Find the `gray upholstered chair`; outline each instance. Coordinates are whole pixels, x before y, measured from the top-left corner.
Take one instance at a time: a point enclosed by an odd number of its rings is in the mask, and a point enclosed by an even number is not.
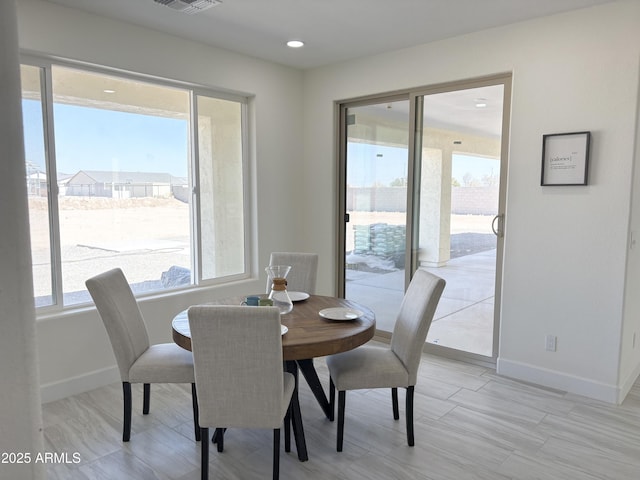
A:
[[[146,326],[136,300],[122,271],[116,268],[91,278],[85,282],[91,296],[101,317],[110,339],[119,369],[123,386],[124,406],[123,442],[130,440],[132,403],[131,392],[131,383],[143,383],[143,414],[148,414],[150,406],[150,383],[191,383],[195,434],[196,440],[200,440],[200,430],[197,424],[197,400],[192,353],[172,343],[150,345]]]
[[[346,390],[381,388],[391,388],[394,419],[399,420],[397,387],[406,387],[406,424],[407,438],[409,446],[414,446],[413,417],[413,397],[422,350],[434,313],[445,285],[444,280],[422,269],[417,269],[404,296],[396,322],[389,347],[364,345],[353,350],[330,356],[326,360],[330,375],[330,398],[331,410],[335,412],[335,390],[338,389],[338,417],[337,450],[342,451],[343,439]]]
[[[199,400],[199,421],[202,438],[208,438],[208,428],[216,428],[218,451],[223,449],[223,430],[229,427],[274,429],[273,478],[279,478],[280,427],[291,403],[297,409],[296,396],[292,397],[295,385],[294,376],[283,371],[283,359],[279,309],[276,307],[213,306],[192,306],[188,311],[194,360],[195,376]],[[208,460],[209,442],[201,441],[201,479],[208,479]]]
[[[269,265],[288,265],[292,267],[287,277],[287,290],[294,292],[302,292],[315,295],[318,263],[318,255],[314,253],[273,252],[270,257],[270,261]],[[271,288],[268,278],[267,280],[267,293]]]
[[[290,292],[302,292],[311,295],[315,294],[316,288],[318,261],[318,254],[314,253],[282,252],[272,252],[270,256],[270,265],[288,265],[292,267],[287,277],[287,290]],[[320,382],[314,364],[313,359],[299,359],[296,363],[307,382],[312,388],[314,395],[322,395],[324,398],[324,393],[315,390],[313,386],[320,386]],[[288,415],[285,419],[285,445],[288,449],[289,441],[289,432],[290,419]],[[271,286],[267,278],[267,293],[270,292]]]

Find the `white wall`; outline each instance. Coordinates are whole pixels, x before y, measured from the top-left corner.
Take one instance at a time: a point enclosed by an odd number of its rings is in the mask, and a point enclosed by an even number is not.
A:
[[[305,178],[314,179],[307,184],[309,224],[305,241],[324,258],[334,258],[336,179],[334,104],[336,100],[505,72],[513,72],[513,88],[501,329],[498,368],[500,373],[614,402],[626,392],[620,390],[619,364],[622,360],[626,376],[638,371],[640,338],[635,350],[620,348],[622,328],[640,330],[637,319],[640,306],[628,302],[623,323],[623,310],[632,171],[638,97],[638,71],[640,55],[640,2],[623,1],[504,27],[305,72]],[[590,185],[585,187],[539,187],[542,134],[589,130],[593,133]],[[335,272],[322,271],[318,289],[332,290]],[[558,337],[557,352],[544,351],[544,338],[548,333]],[[629,275],[638,287],[638,260],[629,262]]]
[[[35,317],[29,243],[28,213],[25,178],[24,153],[18,47],[15,1],[0,1],[0,104],[3,108],[0,112],[0,218],[3,233],[0,238],[0,350],[2,357],[0,364],[0,376],[3,385],[0,391],[0,453],[24,455],[19,462],[3,457],[0,476],[17,480],[38,479],[44,478],[44,466],[34,461],[43,448],[43,439],[37,363]]]
[[[302,218],[299,206],[302,141],[302,73],[297,70],[183,40],[154,31],[84,13],[46,2],[18,0],[19,45],[23,52],[37,52],[172,79],[186,81],[244,94],[251,96],[251,135],[255,150],[251,152],[252,176],[249,180],[257,194],[252,200],[254,227],[253,280],[213,289],[188,292],[167,298],[154,298],[143,301],[141,306],[149,327],[152,342],[171,341],[170,321],[173,315],[191,304],[217,297],[263,291],[267,279],[262,268],[269,263],[269,252],[301,249],[296,226],[290,220]],[[37,330],[44,401],[61,397],[118,379],[115,362],[106,333],[96,312],[91,309],[38,319]]]
[[[622,392],[627,392],[640,373],[640,296],[637,292],[640,292],[640,168],[637,164],[640,160],[640,94],[639,92],[637,113],[634,174],[630,229],[630,252],[627,265],[627,281],[625,291],[624,318],[622,329],[621,346],[621,358],[618,382]],[[640,93],[640,84],[638,88]]]

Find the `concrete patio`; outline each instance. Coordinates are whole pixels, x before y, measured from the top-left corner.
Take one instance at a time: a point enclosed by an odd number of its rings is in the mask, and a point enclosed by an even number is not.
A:
[[[494,284],[496,257],[496,249],[481,252],[452,259],[444,267],[427,269],[446,280],[447,284],[443,293],[427,338],[427,342],[490,357],[492,357]],[[401,269],[389,272],[379,273],[349,269],[346,273],[346,297],[369,307],[376,313],[378,330],[391,332],[395,321],[395,317],[402,299],[405,270]]]

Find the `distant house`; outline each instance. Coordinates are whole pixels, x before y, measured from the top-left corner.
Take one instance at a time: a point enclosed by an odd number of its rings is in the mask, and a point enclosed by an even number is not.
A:
[[[165,197],[176,196],[177,191],[184,191],[189,183],[186,178],[173,176],[167,173],[107,171],[93,171],[81,170],[66,180],[64,189],[59,189],[67,196],[88,196],[116,198]]]
[[[69,174],[63,173],[58,172],[57,177],[58,190],[58,194],[62,196],[66,195],[66,187],[69,180],[74,176],[73,174]]]
[[[25,161],[26,174],[27,194],[30,196],[41,196],[43,197],[47,195],[47,178],[46,173],[38,164],[28,160]]]
[[[47,194],[47,180],[46,173],[41,171],[28,171],[27,180],[27,192],[29,196],[38,196],[45,197]]]

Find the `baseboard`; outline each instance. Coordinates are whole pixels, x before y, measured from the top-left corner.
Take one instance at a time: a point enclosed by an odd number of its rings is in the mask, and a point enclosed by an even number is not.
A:
[[[390,344],[391,338],[391,333],[384,331],[376,330],[374,336],[372,340],[388,344]]]
[[[591,398],[609,403],[617,404],[623,400],[620,397],[620,389],[615,385],[606,384],[589,379],[568,374],[523,363],[498,358],[496,374],[535,384]]]
[[[639,363],[632,372],[621,384],[619,391],[619,399],[618,404],[622,403],[624,399],[627,395],[640,375],[640,365]]]
[[[112,383],[120,381],[119,369],[116,366],[103,369],[97,370],[78,376],[69,378],[59,381],[40,385],[42,403],[46,403],[94,389]]]

